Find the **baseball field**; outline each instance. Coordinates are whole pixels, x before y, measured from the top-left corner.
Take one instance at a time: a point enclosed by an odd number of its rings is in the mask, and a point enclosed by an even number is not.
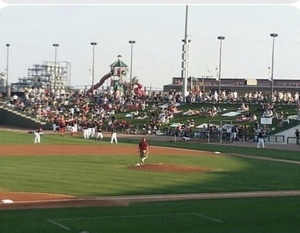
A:
[[[254,147],[243,147],[239,146],[177,141],[164,141],[149,137],[150,155],[144,166],[134,166],[139,161],[137,150],[138,138],[119,138],[119,144],[110,144],[108,136],[101,142],[93,140],[85,140],[80,136],[74,136],[45,133],[40,144],[33,144],[34,136],[24,131],[12,131],[2,130],[0,134],[0,232],[17,233],[53,233],[67,232],[76,233],[125,233],[140,232],[175,233],[266,232],[278,233],[287,232],[298,232],[300,227],[300,161],[299,152],[291,150],[258,149]]]

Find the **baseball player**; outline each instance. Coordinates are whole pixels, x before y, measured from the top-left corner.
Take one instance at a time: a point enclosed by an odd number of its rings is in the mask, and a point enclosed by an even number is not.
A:
[[[61,116],[59,120],[59,129],[61,136],[64,136],[65,131],[66,127],[66,123],[64,117],[65,116]]]
[[[118,143],[117,138],[117,134],[115,129],[113,127],[111,137],[111,145],[113,142]]]
[[[232,126],[231,131],[231,141],[232,143],[236,141],[237,135],[238,130],[237,125],[233,125],[235,126]]]
[[[37,128],[39,129],[34,130],[35,140],[34,138],[34,143],[40,143],[41,141],[42,128]]]
[[[89,139],[89,138],[88,123],[86,122],[84,122],[82,126],[83,135],[84,139]]]
[[[92,131],[94,127],[93,123],[92,123],[90,119],[87,124],[88,130],[89,137],[88,135],[89,139],[90,138],[92,134]]]
[[[73,118],[71,122],[70,121],[71,131],[70,135],[72,136],[77,134],[78,130],[78,124],[77,119]]]
[[[138,151],[140,159],[140,163],[137,163],[136,166],[144,165],[145,160],[148,158],[149,152],[149,146],[148,142],[147,142],[145,137],[143,137],[141,141],[138,145]]]
[[[258,133],[258,137],[257,148],[260,148],[261,145],[263,149],[264,147],[265,149],[264,137],[262,132],[261,131]]]
[[[96,128],[96,123],[98,122],[95,121],[90,123],[90,127],[89,131],[90,133],[90,137],[94,137],[95,136]]]
[[[96,139],[94,140],[98,140],[100,137],[100,141],[102,141],[103,137],[103,133],[102,126],[103,124],[100,122],[98,122],[96,126],[97,132]]]
[[[53,132],[56,132],[58,127],[58,118],[55,114],[55,116],[53,116],[51,120],[52,120],[52,128]]]

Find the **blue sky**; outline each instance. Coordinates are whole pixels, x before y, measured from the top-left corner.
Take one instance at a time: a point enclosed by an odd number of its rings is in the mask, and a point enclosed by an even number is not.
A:
[[[92,49],[90,42],[94,41],[98,43],[95,49],[95,81],[99,80],[105,74],[109,72],[109,65],[115,61],[118,55],[122,55],[122,60],[130,67],[130,47],[129,40],[136,40],[133,51],[133,76],[137,76],[143,85],[158,88],[170,83],[173,76],[181,76],[181,52],[185,21],[185,5],[111,5],[85,6],[67,5],[65,6],[9,6],[0,10],[0,18],[1,41],[0,54],[0,71],[4,71],[6,67],[6,43],[10,43],[9,75],[11,83],[27,75],[27,69],[46,60],[54,60],[54,52],[53,43],[60,44],[57,55],[58,60],[71,62],[72,72],[71,85],[80,86],[91,84],[89,71],[92,65]],[[255,6],[189,5],[188,34],[191,40],[190,51],[189,75],[197,77],[204,75],[216,75],[215,69],[218,65],[219,60],[219,43],[217,36],[222,35],[226,37],[223,42],[222,57],[222,77],[268,78],[271,64],[272,40],[270,33],[278,33],[275,43],[274,79],[299,78],[300,74],[299,56],[300,50],[300,12],[296,7],[280,5],[276,6]]]

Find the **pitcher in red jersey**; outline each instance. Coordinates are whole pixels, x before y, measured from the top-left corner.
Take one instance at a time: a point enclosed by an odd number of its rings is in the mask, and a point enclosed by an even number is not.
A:
[[[145,137],[143,137],[141,141],[138,145],[138,151],[140,159],[140,163],[135,164],[138,165],[136,166],[143,165],[145,161],[148,157],[149,153],[149,146],[148,142],[147,142]]]

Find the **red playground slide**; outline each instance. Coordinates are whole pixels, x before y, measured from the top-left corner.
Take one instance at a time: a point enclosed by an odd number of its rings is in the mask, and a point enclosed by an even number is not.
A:
[[[87,92],[87,93],[91,93],[92,91],[98,89],[102,84],[103,86],[103,84],[108,78],[112,76],[112,74],[110,71],[109,73],[103,76],[98,83],[95,84],[93,88],[92,86]]]
[[[138,96],[145,96],[145,91],[141,88],[143,88],[143,85],[137,82],[136,81],[134,88],[134,93]]]

